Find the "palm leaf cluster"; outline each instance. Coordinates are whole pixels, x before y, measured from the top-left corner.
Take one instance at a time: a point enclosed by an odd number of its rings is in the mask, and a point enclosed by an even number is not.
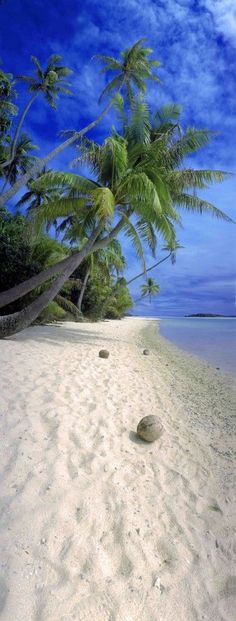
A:
[[[6,134],[10,127],[11,123],[11,117],[17,113],[17,108],[12,100],[16,95],[14,88],[13,78],[12,74],[6,73],[0,69],[0,138],[2,139]]]
[[[159,291],[160,289],[159,285],[155,282],[153,278],[149,277],[148,276],[146,283],[141,286],[142,298],[148,296],[149,296],[149,300],[151,303],[151,298],[156,295]]]
[[[148,246],[154,257],[157,244],[157,236],[161,235],[165,243],[174,247],[176,243],[176,226],[181,225],[180,208],[201,213],[206,212],[229,221],[227,216],[213,205],[197,196],[196,191],[204,189],[216,181],[220,182],[226,177],[224,172],[213,170],[199,170],[183,167],[186,155],[193,153],[209,142],[211,135],[208,131],[189,128],[185,131],[181,129],[179,121],[180,109],[177,105],[166,106],[159,110],[152,118],[144,101],[135,101],[128,118],[123,109],[122,134],[115,131],[101,144],[86,139],[79,145],[79,155],[73,164],[86,165],[95,179],[71,173],[46,173],[30,186],[39,191],[54,191],[61,198],[45,203],[38,213],[38,222],[54,222],[56,218],[60,219],[59,229],[64,231],[65,238],[75,241],[82,238],[86,230],[86,238],[99,220],[103,222],[104,232],[110,230],[117,218],[122,218],[124,232],[133,243],[138,256],[144,261],[143,243]]]
[[[30,92],[35,93],[43,92],[44,95],[47,101],[52,108],[56,108],[56,100],[60,93],[71,95],[71,92],[69,88],[70,83],[66,79],[73,71],[62,65],[60,63],[62,57],[58,55],[52,55],[48,60],[46,69],[43,69],[37,57],[32,56],[31,59],[35,67],[35,76],[18,75],[17,78],[27,83]]]
[[[4,169],[3,168],[2,174],[5,178],[11,185],[15,183],[19,175],[23,175],[31,169],[33,165],[37,158],[30,152],[32,152],[38,149],[31,141],[27,133],[23,133],[16,142],[14,157]],[[7,160],[11,153],[11,140],[7,137],[4,145],[0,151],[0,165]]]
[[[133,46],[125,50],[121,54],[121,59],[118,60],[110,56],[98,55],[95,57],[105,64],[100,73],[105,73],[109,71],[115,72],[115,77],[108,83],[102,92],[100,97],[100,101],[106,97],[120,90],[124,85],[126,93],[126,97],[129,103],[133,102],[137,92],[143,95],[146,91],[146,82],[149,80],[160,82],[159,77],[152,73],[154,69],[160,66],[160,62],[156,60],[150,60],[149,57],[153,51],[150,47],[144,47],[145,39],[144,37],[136,42]]]

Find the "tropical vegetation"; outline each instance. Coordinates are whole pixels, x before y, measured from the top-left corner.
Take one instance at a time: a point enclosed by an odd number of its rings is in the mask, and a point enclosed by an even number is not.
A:
[[[176,250],[180,247],[176,239],[176,231],[181,222],[181,213],[183,209],[201,214],[205,212],[222,219],[229,220],[226,214],[198,196],[198,192],[215,182],[223,181],[225,173],[218,170],[185,168],[186,158],[208,144],[212,137],[211,131],[193,128],[183,128],[180,122],[181,108],[175,104],[164,106],[154,111],[149,108],[145,96],[148,80],[160,81],[154,72],[160,63],[149,58],[152,52],[141,39],[122,54],[119,60],[106,56],[100,56],[98,61],[103,63],[103,72],[112,71],[113,75],[100,96],[101,101],[108,97],[108,102],[98,117],[84,128],[74,131],[46,156],[37,159],[31,152],[34,148],[29,138],[20,131],[35,99],[42,93],[50,105],[55,107],[55,98],[61,94],[69,94],[66,78],[71,71],[60,64],[60,57],[52,56],[45,71],[33,56],[37,77],[21,76],[33,94],[20,115],[15,130],[12,123],[16,111],[14,100],[14,79],[8,74],[3,74],[0,100],[1,148],[0,170],[4,183],[0,200],[5,209],[21,187],[25,191],[17,203],[17,208],[26,208],[26,217],[16,215],[16,219],[31,235],[60,244],[63,257],[41,263],[32,275],[23,269],[16,281],[5,289],[1,286],[0,305],[5,310],[0,322],[0,335],[5,336],[25,328],[38,318],[52,302],[62,306],[78,318],[81,313],[96,317],[104,316],[119,317],[133,305],[125,279],[120,276],[125,265],[122,250],[117,237],[121,231],[134,246],[137,256],[142,263],[142,271],[132,278],[130,282],[141,276],[147,277],[147,281],[142,287],[142,296],[156,294],[159,289],[157,283],[145,274],[169,257],[174,262]],[[79,172],[60,172],[46,169],[46,164],[73,143],[76,147],[77,153],[73,163]],[[101,144],[88,138],[87,133],[103,119],[112,106],[116,113],[116,125]],[[147,250],[154,256],[161,238],[164,242],[167,255],[147,268],[145,257]],[[9,312],[11,304],[16,304],[13,312]],[[88,174],[80,174],[81,167]]]

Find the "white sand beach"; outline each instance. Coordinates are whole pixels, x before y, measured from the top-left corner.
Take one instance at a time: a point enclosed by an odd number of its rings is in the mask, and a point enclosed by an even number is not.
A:
[[[121,321],[107,321],[96,324],[65,323],[61,325],[36,326],[0,343],[1,378],[0,383],[1,459],[0,498],[0,620],[5,621],[233,621],[236,608],[236,544],[233,539],[236,524],[233,491],[233,417],[235,406],[233,380],[178,349],[156,334],[156,323],[138,318],[128,318]],[[135,433],[139,419],[148,414],[159,415],[165,431],[159,440],[151,444],[140,441]],[[109,349],[111,355],[107,360],[97,357],[101,348]],[[144,346],[151,348],[150,357],[141,355]]]

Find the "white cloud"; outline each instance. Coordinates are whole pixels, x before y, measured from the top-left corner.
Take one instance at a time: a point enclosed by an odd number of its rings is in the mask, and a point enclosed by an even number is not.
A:
[[[210,12],[214,20],[215,26],[218,32],[220,32],[225,38],[230,40],[232,44],[236,45],[236,4],[235,0],[203,0],[203,4]]]

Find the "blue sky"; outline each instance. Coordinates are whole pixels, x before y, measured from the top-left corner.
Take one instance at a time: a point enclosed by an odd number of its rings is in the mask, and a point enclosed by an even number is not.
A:
[[[188,166],[209,167],[236,172],[236,80],[235,76],[236,46],[236,0],[93,0],[47,0],[46,4],[41,0],[1,0],[0,7],[1,37],[0,42],[0,55],[5,69],[15,74],[31,72],[30,55],[35,54],[43,64],[51,53],[62,54],[65,64],[74,69],[73,82],[74,98],[61,98],[56,114],[40,101],[36,103],[25,126],[43,154],[58,142],[58,132],[63,129],[78,128],[97,115],[100,109],[97,101],[106,79],[99,74],[99,67],[92,57],[98,53],[118,55],[120,50],[132,44],[143,35],[154,50],[154,57],[162,62],[159,74],[163,84],[149,88],[149,103],[154,108],[165,102],[179,102],[183,108],[182,121],[185,126],[207,127],[220,132],[208,148],[200,152],[188,162]],[[183,229],[178,230],[178,237],[184,248],[178,252],[176,265],[166,262],[151,274],[161,286],[161,292],[151,305],[144,300],[135,307],[136,314],[163,315],[182,315],[194,312],[235,314],[235,262],[236,226],[204,216],[191,215],[182,211]],[[236,177],[232,176],[222,184],[210,188],[203,196],[235,219],[235,199]],[[128,264],[127,278],[134,276],[141,267],[126,240],[121,239]],[[65,152],[52,164],[58,169],[68,169],[75,152]],[[110,117],[101,124],[93,136],[101,141],[107,134],[114,118]],[[17,104],[21,105],[25,100],[25,90],[21,85]],[[137,281],[132,290],[135,298],[140,296],[139,286],[141,282]],[[160,239],[158,258],[164,256]],[[147,265],[151,264],[152,258],[147,256]]]

